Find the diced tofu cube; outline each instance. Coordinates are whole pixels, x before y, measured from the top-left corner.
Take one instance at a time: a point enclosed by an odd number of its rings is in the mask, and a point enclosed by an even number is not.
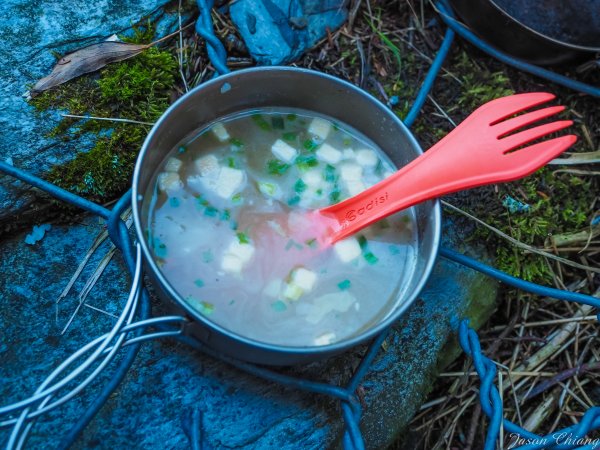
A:
[[[267,285],[264,289],[263,292],[264,295],[272,298],[276,298],[279,297],[283,282],[279,279],[272,279]]]
[[[291,276],[291,282],[301,288],[305,292],[311,291],[315,284],[317,279],[317,274],[309,270],[302,267],[293,270]]]
[[[302,296],[303,292],[302,288],[292,283],[288,283],[285,287],[283,294],[284,297],[289,300],[293,301],[297,300]]]
[[[244,182],[244,173],[240,170],[224,166],[220,169],[216,183],[215,193],[219,196],[226,199],[230,198],[241,189]]]
[[[327,345],[332,343],[335,339],[335,334],[332,332],[326,332],[315,338],[314,343],[316,345]]]
[[[251,259],[254,254],[255,249],[253,245],[249,243],[241,244],[237,238],[232,241],[225,251],[223,257],[221,264],[221,267],[224,271],[232,273],[240,273],[244,267]]]
[[[320,118],[314,118],[309,126],[308,131],[311,134],[318,137],[323,140],[326,139],[330,132],[332,127],[332,125],[330,121]]]
[[[320,170],[316,169],[311,169],[306,172],[302,174],[301,178],[308,188],[318,189],[322,187],[324,182],[323,176]]]
[[[354,150],[350,149],[344,149],[342,153],[342,158],[343,160],[347,160],[354,159],[356,156]]]
[[[221,264],[221,268],[225,271],[231,273],[235,273],[239,274],[242,271],[244,264],[241,259],[236,256],[232,254],[226,253],[223,257]]]
[[[232,241],[226,251],[226,254],[230,254],[236,256],[241,260],[243,264],[247,263],[252,257],[254,253],[255,249],[253,245],[249,243],[242,244],[237,240]]]
[[[182,165],[182,161],[176,158],[172,157],[167,160],[167,162],[165,166],[165,170],[168,172],[178,172],[180,169]]]
[[[279,139],[272,145],[271,150],[275,157],[282,161],[286,163],[292,163],[295,159],[298,153],[296,149],[280,139]]]
[[[334,244],[334,250],[339,259],[343,262],[349,262],[359,257],[362,253],[361,248],[358,242],[355,238],[351,237],[340,241]]]
[[[330,145],[326,143],[323,143],[316,152],[316,157],[320,160],[330,164],[336,164],[340,162],[342,158],[342,152]]]
[[[219,141],[223,142],[229,140],[230,136],[227,130],[223,124],[221,123],[216,123],[216,124],[212,126],[211,130],[215,135]]]
[[[183,184],[178,174],[171,172],[163,172],[158,175],[158,187],[160,191],[169,193],[183,188]]]
[[[208,176],[212,174],[217,174],[220,169],[219,163],[217,157],[211,154],[212,155],[207,155],[202,157],[195,160],[195,166],[198,173],[202,176]]]
[[[362,180],[363,169],[360,165],[353,163],[345,163],[340,166],[340,176],[343,180],[348,181],[358,181]]]
[[[348,181],[345,181],[345,186],[350,196],[354,196],[364,191],[367,187],[361,180],[352,180]]]
[[[356,162],[360,165],[366,168],[374,168],[377,164],[379,160],[378,156],[373,150],[367,149],[361,149],[356,152]]]

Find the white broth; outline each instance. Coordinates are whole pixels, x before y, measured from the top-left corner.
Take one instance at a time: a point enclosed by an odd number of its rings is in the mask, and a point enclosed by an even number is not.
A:
[[[304,228],[305,212],[336,203],[373,185],[395,170],[385,155],[358,132],[324,117],[302,110],[261,109],[233,115],[201,130],[172,150],[155,176],[144,198],[148,219],[148,241],[155,260],[167,281],[193,308],[213,322],[241,336],[266,343],[295,347],[327,345],[357,335],[390,313],[403,285],[413,275],[417,242],[413,209],[394,215],[333,246],[320,248],[316,240],[306,236],[301,238],[288,230]]]

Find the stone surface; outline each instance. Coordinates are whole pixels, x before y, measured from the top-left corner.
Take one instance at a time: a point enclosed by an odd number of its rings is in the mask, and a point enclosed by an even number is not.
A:
[[[68,2],[61,0],[8,0],[3,2],[0,11],[0,56],[2,60],[0,67],[0,159],[38,175],[43,175],[51,166],[71,160],[78,151],[88,149],[93,145],[89,137],[66,142],[44,137],[60,121],[60,112],[54,111],[39,115],[35,114],[33,107],[29,106],[22,96],[38,79],[48,74],[56,60],[52,52],[64,54],[83,46],[98,42],[127,29],[146,15],[151,15],[159,22],[158,31],[164,33],[173,29],[173,17],[163,16],[161,7],[170,0],[72,0]],[[5,218],[21,210],[31,202],[33,194],[29,188],[14,180],[0,175],[0,219]]]
[[[240,0],[233,3],[230,8],[231,17],[246,44],[249,51],[257,63],[261,65],[278,65],[292,62],[326,35],[327,30],[334,31],[346,20],[347,14],[344,0],[282,0],[278,1],[270,0]]]
[[[284,449],[322,449],[339,444],[343,425],[338,403],[328,398],[290,389],[248,375],[173,341],[164,340],[145,344],[126,379],[81,437],[76,448],[190,448],[181,420],[194,408],[202,409],[205,448]],[[25,244],[26,231],[0,243],[0,363],[0,396],[2,406],[30,395],[53,368],[79,347],[108,330],[115,318],[84,305],[64,336],[60,333],[78,303],[78,292],[108,249],[106,242],[94,256],[71,293],[56,306],[56,300],[102,227],[96,218],[88,218],[82,223],[70,226],[53,225],[42,240],[33,245]],[[440,258],[423,294],[394,328],[363,383],[365,406],[362,427],[368,448],[386,448],[422,403],[436,374],[439,359],[447,352],[446,344],[454,335],[458,320],[468,314],[476,323],[488,317],[494,306],[495,282]],[[74,421],[102,383],[96,383],[86,389],[82,397],[72,400],[36,423],[29,444],[30,448],[54,448],[60,436]],[[128,282],[118,252],[86,301],[91,305],[112,314],[117,314],[125,301]],[[285,373],[342,385],[349,377],[364,351],[362,347],[332,359],[300,367],[280,369]],[[9,430],[0,429],[0,446],[7,437]],[[105,382],[112,372],[106,369],[101,381]],[[157,315],[162,308],[157,304],[152,306]],[[445,234],[454,237],[451,229]]]

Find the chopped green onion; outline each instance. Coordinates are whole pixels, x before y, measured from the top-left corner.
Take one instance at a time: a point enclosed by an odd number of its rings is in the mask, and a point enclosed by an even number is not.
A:
[[[276,192],[277,189],[275,184],[266,182],[259,182],[258,185],[259,190],[263,193],[269,196],[274,196]]]
[[[358,242],[362,250],[366,250],[365,249],[367,246],[367,239],[362,235],[361,234],[358,238]]]
[[[271,130],[271,126],[264,118],[261,114],[254,114],[251,116],[252,120],[256,123],[258,127],[265,131],[269,131]]]
[[[231,138],[229,142],[230,142],[230,144],[237,148],[236,150],[242,149],[244,145],[243,141],[237,138]]]
[[[309,248],[316,248],[318,244],[316,238],[311,238],[313,239],[306,240],[305,243]]]
[[[287,305],[282,301],[280,300],[278,300],[271,304],[272,309],[277,312],[282,312],[286,310],[287,309]]]
[[[274,129],[284,129],[284,121],[282,117],[280,116],[273,116],[271,119],[271,123]]]
[[[186,146],[180,146],[178,149],[178,153],[181,153],[179,154],[186,152],[187,149]]]
[[[282,175],[289,169],[290,165],[282,162],[276,159],[272,159],[267,162],[267,169],[268,173],[274,175],[278,175],[276,176]]]
[[[231,199],[233,204],[238,205],[243,203],[243,197],[240,192],[231,197]]]
[[[313,152],[319,145],[318,143],[311,139],[308,139],[304,141],[303,144],[304,149],[310,152]]]
[[[293,247],[295,247],[299,250],[301,250],[303,249],[303,245],[298,243],[293,239],[289,239],[285,247],[286,252],[287,251]]]
[[[338,286],[340,290],[345,290],[349,289],[351,285],[351,281],[347,279],[346,279],[339,283],[338,282]]]
[[[290,206],[297,205],[300,201],[300,197],[297,195],[288,200],[287,203]]]
[[[307,187],[306,183],[301,179],[298,179],[294,186],[294,190],[299,194],[305,191]]]
[[[194,284],[198,287],[202,287],[204,286],[204,282],[200,279],[196,279],[194,282]]]
[[[227,220],[229,220],[231,216],[230,215],[230,211],[227,209],[225,209],[222,213],[220,219],[224,221]]]
[[[180,202],[178,198],[176,197],[171,197],[169,200],[169,202],[170,206],[175,208],[180,206]]]
[[[200,301],[197,306],[197,307],[201,313],[205,315],[209,315],[213,313],[215,309],[215,306],[211,303],[203,301]]]
[[[329,196],[331,204],[335,204],[339,202],[341,197],[341,193],[339,189],[340,188],[335,188],[330,194]]]
[[[154,238],[153,246],[155,255],[159,258],[165,258],[167,255],[167,248],[165,244],[161,242],[159,238]]]
[[[317,166],[318,162],[317,158],[313,155],[301,155],[296,158],[296,159],[295,163],[300,170],[302,171],[306,171],[313,167]]]
[[[352,144],[352,139],[349,137],[345,137],[342,141],[343,146],[346,147],[350,147]]]
[[[291,142],[295,142],[298,134],[295,132],[285,132],[284,134],[283,132],[282,139],[285,141]]]
[[[338,131],[340,130],[339,124],[335,122],[332,122],[332,126],[333,130]]]
[[[243,232],[237,232],[236,235],[240,244],[249,244],[250,242],[249,238],[247,234]]]
[[[370,264],[372,265],[378,262],[378,258],[371,252],[368,252],[363,255],[365,260]]]
[[[320,188],[315,191],[315,192],[317,196],[321,196],[323,193],[323,189]]]
[[[228,167],[233,168],[237,167],[236,166],[235,161],[233,157],[228,157],[227,161],[228,165]]]
[[[218,212],[219,212],[218,209],[211,206],[208,206],[205,208],[204,215],[209,217],[213,217],[217,216]]]
[[[292,121],[296,120],[297,116],[296,114],[290,113],[291,114],[287,114],[286,118],[288,121]]]
[[[335,181],[336,177],[336,171],[335,167],[329,164],[328,163],[325,167],[323,177],[325,181],[333,183]]]

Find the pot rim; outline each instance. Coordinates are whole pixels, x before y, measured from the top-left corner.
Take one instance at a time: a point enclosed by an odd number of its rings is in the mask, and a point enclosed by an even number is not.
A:
[[[582,45],[564,41],[536,30],[509,13],[505,10],[493,0],[489,0],[489,3],[501,14],[522,28],[527,32],[531,33],[557,46],[563,47],[565,50],[569,50],[590,53],[595,53],[600,52],[600,46],[593,47],[593,46]]]
[[[441,208],[439,200],[433,200],[429,221],[433,220],[432,243],[427,263],[419,275],[420,279],[412,292],[404,294],[404,301],[383,320],[372,327],[350,338],[331,344],[319,346],[287,346],[259,341],[243,336],[212,321],[198,312],[181,297],[164,276],[154,260],[147,243],[141,221],[141,212],[136,199],[144,193],[138,191],[142,166],[146,153],[150,152],[150,143],[172,111],[178,108],[199,91],[216,84],[222,85],[232,78],[249,73],[271,71],[291,72],[311,76],[321,77],[348,89],[355,95],[359,95],[377,103],[386,108],[379,100],[360,88],[346,81],[331,75],[308,69],[285,66],[270,66],[243,69],[211,79],[189,91],[171,105],[155,123],[145,139],[137,158],[132,181],[132,212],[136,235],[142,249],[143,258],[170,298],[186,311],[194,319],[210,330],[215,331],[244,344],[266,351],[274,353],[304,355],[308,354],[315,355],[340,353],[372,338],[394,323],[414,301],[423,288],[430,275],[437,258],[441,236]],[[423,152],[415,137],[396,115],[390,112],[390,117],[405,133],[410,143],[420,156]]]

